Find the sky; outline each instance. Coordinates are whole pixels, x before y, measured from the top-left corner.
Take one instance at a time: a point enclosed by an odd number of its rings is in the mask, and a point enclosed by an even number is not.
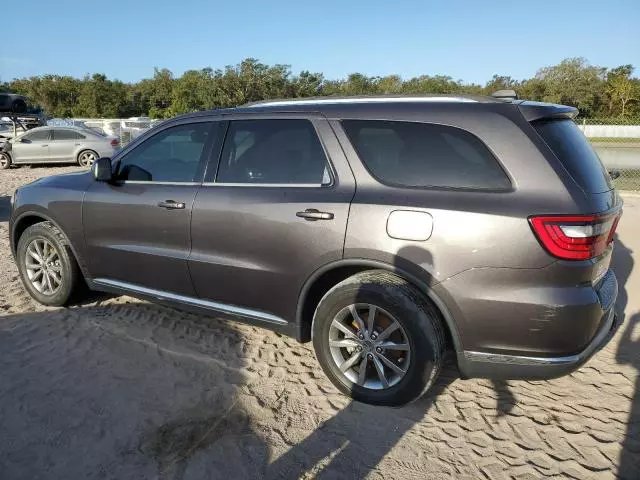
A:
[[[442,74],[467,82],[486,83],[494,74],[509,75],[517,79],[530,78],[541,67],[557,64],[566,57],[583,56],[592,64],[607,67],[631,63],[638,68],[634,74],[640,77],[640,0],[538,0],[532,1],[472,0],[321,0],[224,0],[26,0],[8,2],[2,6],[3,40],[0,44],[0,81],[50,73],[78,77],[97,72],[129,83],[152,77],[154,67],[167,68],[180,76],[185,70],[238,64],[243,58],[254,57],[267,64],[289,64],[294,73],[304,70],[323,73],[328,79],[338,79],[355,72],[371,75],[399,74],[404,78],[425,74]]]

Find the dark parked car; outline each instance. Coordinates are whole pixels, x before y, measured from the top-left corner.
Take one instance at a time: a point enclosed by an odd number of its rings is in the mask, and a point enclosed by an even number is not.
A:
[[[11,245],[26,289],[40,303],[59,306],[69,303],[85,282],[90,289],[132,295],[204,313],[211,312],[251,322],[313,344],[322,368],[340,391],[364,402],[395,406],[415,399],[433,385],[447,348],[453,349],[462,375],[514,379],[544,379],[563,375],[577,368],[608,341],[617,326],[614,310],[618,282],[609,267],[614,233],[623,206],[602,164],[572,119],[577,110],[564,106],[490,97],[376,97],[265,102],[240,108],[190,114],[166,122],[132,142],[110,159],[98,159],[91,171],[50,177],[22,187],[15,193],[10,224]]]
[[[16,94],[4,93],[0,93],[0,113],[5,113],[3,112],[18,114],[24,114],[27,110],[28,99],[24,96]]]

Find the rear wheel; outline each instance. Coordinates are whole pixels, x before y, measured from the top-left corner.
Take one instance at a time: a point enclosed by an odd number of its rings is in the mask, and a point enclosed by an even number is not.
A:
[[[349,278],[332,288],[321,300],[314,317],[313,330],[313,344],[319,362],[332,383],[343,393],[366,403],[395,406],[404,404],[417,398],[432,386],[442,366],[445,344],[439,313],[415,287],[395,275],[380,270],[361,273]]]
[[[0,169],[4,169],[2,170],[8,169],[11,167],[12,163],[10,156],[6,153],[4,152],[0,152]]]
[[[83,167],[90,167],[97,160],[98,156],[96,152],[89,150],[84,150],[79,153],[77,159],[78,157],[78,164]]]
[[[29,227],[24,231],[19,240],[16,254],[18,267],[23,284],[30,295],[40,303],[50,306],[62,306],[68,304],[74,294],[78,292],[82,285],[82,275],[68,243],[66,238],[58,228],[50,222],[42,222]]]

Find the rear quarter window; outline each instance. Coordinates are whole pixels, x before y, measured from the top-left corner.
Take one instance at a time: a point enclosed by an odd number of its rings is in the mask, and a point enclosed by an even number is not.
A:
[[[536,121],[532,123],[537,132],[553,152],[576,182],[588,193],[601,193],[609,191],[613,188],[610,177],[597,154],[573,120],[565,119],[561,120],[554,120]]]
[[[464,130],[450,126],[413,122],[369,120],[343,120],[342,124],[350,140],[367,169],[381,183],[403,187],[427,187],[482,190],[510,190],[511,183],[495,157],[479,138]]]

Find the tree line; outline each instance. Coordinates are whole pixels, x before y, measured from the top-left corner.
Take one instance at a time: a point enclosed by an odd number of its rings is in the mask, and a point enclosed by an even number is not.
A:
[[[573,105],[578,108],[583,118],[640,118],[640,79],[633,76],[634,67],[630,65],[608,68],[590,65],[586,59],[579,57],[566,59],[557,65],[541,68],[532,79],[516,80],[509,76],[495,75],[484,85],[464,82],[445,75],[425,75],[404,79],[400,75],[369,76],[356,72],[341,80],[326,79],[323,74],[306,71],[294,74],[289,65],[267,65],[249,57],[236,65],[218,69],[206,68],[188,71],[177,77],[170,70],[155,68],[153,77],[130,83],[110,79],[104,74],[96,73],[80,79],[69,76],[47,75],[18,79],[0,85],[0,90],[23,94],[53,117],[117,118],[148,115],[153,118],[166,118],[194,111],[235,106],[264,99],[340,95],[402,94],[459,94],[486,95],[500,89],[513,89],[524,99]]]

